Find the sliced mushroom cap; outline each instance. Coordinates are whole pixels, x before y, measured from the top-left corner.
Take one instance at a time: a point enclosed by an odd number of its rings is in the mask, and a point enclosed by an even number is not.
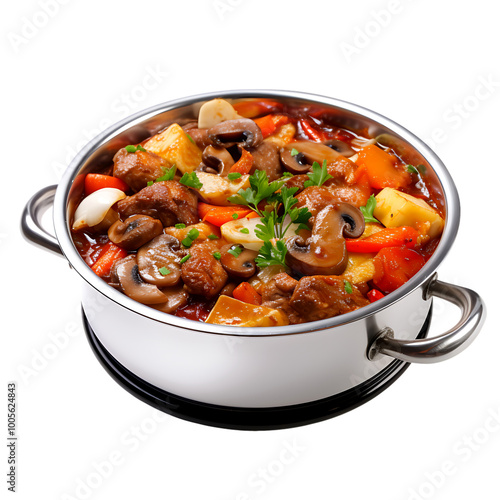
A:
[[[137,249],[159,235],[163,232],[163,226],[160,220],[144,215],[134,215],[122,221],[117,221],[108,229],[108,236],[111,241],[117,245],[127,250],[133,250]]]
[[[239,244],[229,244],[221,247],[221,257],[220,261],[223,267],[230,276],[241,278],[248,278],[255,274],[256,270],[255,258],[256,258],[259,252],[248,249]]]
[[[279,149],[277,145],[271,142],[264,141],[256,148],[251,149],[250,152],[253,158],[253,166],[251,172],[252,173],[256,170],[261,170],[266,172],[269,181],[273,181],[278,179],[282,176],[283,170],[280,161]]]
[[[280,157],[284,168],[294,174],[302,174],[310,171],[314,162],[318,162],[320,165],[326,160],[327,164],[332,163],[341,156],[338,152],[324,144],[307,141],[297,141],[299,142],[290,143],[282,148]],[[292,155],[294,149],[299,153]]]
[[[344,236],[353,237],[360,237],[364,230],[364,217],[359,209],[347,203],[339,203],[324,208],[316,216],[311,236],[305,240],[299,236],[293,237],[287,240],[287,263],[293,269],[305,275],[339,275],[343,273],[348,263],[348,259]]]
[[[227,177],[230,169],[235,163],[230,153],[224,147],[208,145],[204,150],[202,156],[202,163],[198,169],[198,170],[216,174]]]
[[[185,132],[190,136],[198,147],[203,150],[208,146],[212,144],[211,140],[208,136],[208,128],[198,128],[198,124],[195,122],[190,122],[182,127]]]
[[[343,141],[337,139],[333,139],[323,142],[324,146],[325,145],[339,153],[341,155],[348,158],[352,156],[356,153],[348,144]]]
[[[150,304],[150,307],[161,311],[167,313],[171,314],[175,312],[178,308],[185,306],[188,302],[189,296],[188,292],[184,289],[182,285],[177,286],[168,288],[164,288],[160,291],[167,297],[167,301],[162,303],[156,304]]]
[[[247,148],[258,146],[263,140],[262,132],[257,124],[253,120],[249,119],[241,118],[242,119],[228,120],[220,123],[212,127],[208,130],[208,135],[214,144],[226,147],[237,145]]]
[[[180,282],[181,270],[180,261],[185,252],[182,248],[178,239],[170,235],[164,234],[160,234],[148,243],[140,247],[137,253],[137,261],[139,268],[139,272],[143,280],[159,287],[167,287],[176,285]]]
[[[167,299],[165,294],[161,292],[157,286],[144,282],[141,277],[139,271],[136,258],[126,258],[117,264],[116,269],[116,275],[122,290],[126,295],[140,303],[147,304],[153,304],[164,303]]]

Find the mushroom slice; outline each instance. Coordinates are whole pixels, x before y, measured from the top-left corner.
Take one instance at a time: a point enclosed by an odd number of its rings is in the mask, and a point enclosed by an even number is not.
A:
[[[356,152],[346,143],[340,140],[332,139],[322,143],[346,158],[353,156]]]
[[[163,232],[163,226],[160,220],[144,215],[134,215],[122,221],[118,220],[108,229],[108,236],[111,241],[117,245],[127,250],[135,250],[142,246]]]
[[[104,220],[110,208],[117,202],[127,197],[123,191],[115,188],[102,188],[92,193],[81,202],[76,210],[72,227],[74,231],[89,227],[95,226]]]
[[[287,262],[290,267],[299,272],[306,275],[341,275],[347,267],[348,259],[344,236],[355,238],[362,235],[365,225],[363,215],[359,209],[347,203],[342,202],[337,204],[325,207],[316,216],[311,236],[305,240],[301,236],[296,236],[287,240]]]
[[[252,173],[256,170],[260,170],[265,171],[270,182],[281,178],[283,173],[280,161],[279,149],[277,145],[271,142],[264,142],[256,148],[251,150],[250,152],[253,158],[253,166],[251,172]]]
[[[335,150],[324,144],[307,141],[299,141],[288,144],[281,149],[281,161],[285,169],[294,174],[302,174],[310,170],[314,162],[317,162],[321,165],[325,159],[328,165],[334,162],[342,155]],[[299,153],[292,155],[293,150]]]
[[[230,153],[224,147],[208,145],[204,150],[202,156],[202,163],[197,170],[213,173],[217,174],[221,176],[227,177],[231,167],[234,165],[234,161]]]
[[[184,254],[178,239],[170,235],[164,234],[160,234],[148,243],[140,247],[137,254],[137,261],[139,268],[139,272],[143,280],[159,287],[168,287],[176,285],[179,283],[181,272],[180,260]]]
[[[221,257],[220,261],[223,267],[229,275],[239,278],[248,278],[254,275],[256,270],[255,258],[259,255],[257,251],[248,249],[238,244],[228,244],[221,248]]]
[[[157,304],[166,302],[168,300],[165,294],[155,285],[144,282],[141,277],[139,272],[136,258],[126,258],[117,264],[115,272],[122,290],[126,295],[140,303],[147,304]]]
[[[210,128],[207,134],[214,144],[226,147],[232,146],[236,144],[245,148],[254,147],[258,146],[263,140],[262,132],[257,124],[253,120],[242,118],[222,122]]]
[[[162,289],[162,293],[167,297],[167,301],[163,303],[155,304],[150,304],[150,308],[151,307],[160,311],[171,314],[175,312],[179,308],[184,306],[188,303],[189,295],[188,293],[181,285],[173,287],[165,288]]]
[[[217,98],[203,104],[199,110],[198,119],[198,128],[201,129],[212,127],[224,121],[236,119],[240,117],[232,105],[224,99]]]

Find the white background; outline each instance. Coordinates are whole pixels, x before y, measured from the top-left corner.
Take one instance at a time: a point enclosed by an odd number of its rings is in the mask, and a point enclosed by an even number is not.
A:
[[[243,499],[368,498],[377,500],[499,498],[500,426],[498,307],[498,126],[500,86],[498,14],[489,0],[470,2],[415,0],[273,2],[261,0],[121,1],[27,0],[10,3],[2,18],[2,114],[2,180],[0,236],[2,303],[2,432],[6,434],[6,382],[14,379],[18,384],[18,499],[118,498],[239,500]],[[412,366],[392,387],[364,406],[335,419],[300,428],[267,432],[242,432],[204,427],[159,414],[124,391],[105,373],[90,350],[80,324],[78,278],[65,261],[26,242],[19,233],[19,218],[26,200],[40,188],[58,182],[63,168],[78,149],[102,128],[138,110],[171,99],[202,92],[241,88],[264,88],[306,91],[352,101],[390,117],[432,145],[449,169],[461,195],[463,216],[458,238],[439,271],[440,279],[476,289],[489,307],[487,321],[476,341],[458,357],[440,364]],[[440,333],[457,319],[455,310],[437,304],[432,333]],[[2,493],[6,491],[7,447],[1,446]],[[67,339],[57,349],[55,337]],[[289,445],[296,454],[283,452]]]

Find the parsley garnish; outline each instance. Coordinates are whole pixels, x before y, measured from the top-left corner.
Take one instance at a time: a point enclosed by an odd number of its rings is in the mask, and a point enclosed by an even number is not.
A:
[[[230,172],[227,176],[228,179],[230,180],[234,180],[238,179],[242,177],[242,174],[238,172]]]
[[[367,223],[372,222],[379,223],[379,221],[373,216],[373,212],[376,206],[376,199],[374,195],[372,194],[367,201],[366,205],[362,207],[360,207],[360,211],[361,211],[364,217],[365,222]]]
[[[312,167],[312,172],[307,173],[309,180],[304,182],[304,187],[316,186],[320,186],[324,184],[325,181],[333,177],[327,172],[327,163],[324,159],[321,167],[318,162],[313,162]]]
[[[284,172],[282,176],[281,175],[281,179],[287,179],[294,176],[293,175],[291,172]]]
[[[184,185],[196,189],[200,189],[203,185],[196,175],[196,172],[194,172],[186,173],[188,172],[184,173],[179,182]]]
[[[185,263],[191,256],[192,255],[188,254],[187,255],[183,257],[180,261],[181,264]]]
[[[352,286],[350,282],[346,280],[344,280],[344,287],[345,291],[349,294],[352,294],[353,292]]]
[[[235,257],[238,257],[241,253],[243,248],[237,245],[233,245],[227,252]]]
[[[213,255],[215,259],[220,260],[221,258],[221,253],[219,252],[214,252]]]
[[[285,260],[287,249],[284,237],[291,224],[305,224],[311,216],[307,207],[298,208],[293,206],[299,201],[293,195],[298,191],[297,187],[287,187],[284,181],[274,181],[269,183],[267,175],[264,171],[256,170],[254,174],[249,177],[250,187],[244,190],[240,189],[237,194],[227,198],[231,202],[247,206],[257,213],[261,218],[255,229],[256,236],[264,242],[255,261],[259,267],[264,267],[277,264],[285,266]],[[263,200],[267,201],[266,210],[260,209],[258,205]]]
[[[161,275],[164,276],[165,276],[171,273],[171,272],[168,268],[164,267],[162,267],[158,269]]]
[[[410,173],[418,174],[419,173],[417,168],[412,165],[408,164],[406,167],[407,171]]]

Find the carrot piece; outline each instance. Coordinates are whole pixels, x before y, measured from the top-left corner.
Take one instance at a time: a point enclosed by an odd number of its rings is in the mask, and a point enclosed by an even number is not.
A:
[[[418,231],[412,227],[408,226],[399,226],[401,227],[385,228],[363,239],[346,239],[346,247],[347,251],[352,252],[364,253],[367,252],[377,252],[383,248],[388,247],[406,246],[408,248],[413,248],[419,235]]]
[[[246,118],[254,118],[263,114],[268,113],[279,111],[283,110],[283,104],[273,100],[269,99],[264,99],[260,100],[249,100],[243,101],[233,104],[234,109],[236,110],[238,114]]]
[[[318,142],[323,142],[329,138],[322,132],[316,129],[305,119],[301,119],[298,123],[307,137],[312,140]]]
[[[376,302],[376,301],[381,299],[386,296],[383,293],[376,289],[373,289],[369,291],[367,295],[368,298],[371,303]]]
[[[356,164],[362,169],[360,173],[364,171],[368,175],[371,187],[377,189],[381,189],[386,187],[390,187],[398,189],[405,186],[409,185],[411,181],[411,175],[405,170],[397,167],[397,163],[398,159],[394,156],[374,145],[369,145],[359,151]]]
[[[250,213],[245,216],[244,217],[248,219],[256,218],[260,218],[261,216],[257,213],[253,211],[250,212]]]
[[[103,188],[114,188],[119,189],[125,192],[129,189],[128,185],[120,179],[115,177],[101,174],[96,174],[90,173],[86,175],[84,183],[85,193],[86,196],[94,192]]]
[[[110,241],[104,246],[102,251],[98,259],[90,268],[99,276],[104,277],[108,275],[114,262],[123,258],[127,256],[128,252],[116,245]]]
[[[243,302],[255,305],[261,305],[262,301],[262,297],[249,283],[244,281],[235,288],[233,292],[233,296],[234,298]]]
[[[239,173],[243,175],[248,174],[252,168],[253,164],[253,158],[252,154],[243,148],[240,149],[242,153],[240,158],[230,169],[230,173]]]
[[[285,124],[290,122],[290,118],[288,116],[277,114],[270,114],[259,118],[254,119],[255,123],[258,125],[261,130],[263,137],[265,138],[269,136],[275,132],[278,128]]]
[[[251,211],[251,210],[245,207],[241,208],[230,206],[224,207],[217,207],[212,209],[207,212],[203,219],[203,220],[212,224],[219,227],[228,222],[242,218],[246,217]]]

